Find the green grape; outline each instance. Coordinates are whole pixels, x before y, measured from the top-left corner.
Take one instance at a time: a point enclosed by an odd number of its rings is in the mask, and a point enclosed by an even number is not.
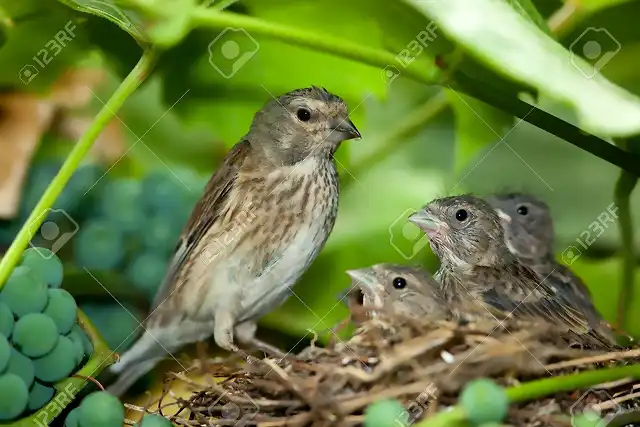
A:
[[[492,422],[499,422],[503,420],[507,413],[509,404],[506,394],[502,388],[491,380],[482,378],[471,381],[467,383],[460,396],[460,404],[467,414],[469,422],[474,425],[479,425]]]
[[[67,414],[67,417],[65,418],[64,427],[79,427],[79,408],[75,408]]]
[[[75,332],[71,332],[66,336],[71,340],[74,345],[75,353],[75,362],[77,367],[85,358],[84,347],[83,342],[79,335]]]
[[[4,371],[8,364],[10,357],[12,348],[7,340],[4,336],[0,335],[0,372]]]
[[[22,198],[20,210],[20,216],[26,218],[35,207],[37,203],[48,186],[56,175],[62,163],[54,162],[47,162],[45,163],[39,163],[30,168],[29,175]]]
[[[12,348],[10,357],[7,368],[5,372],[7,374],[14,374],[21,378],[27,387],[28,389],[33,384],[35,373],[33,362],[28,358],[14,348]]]
[[[124,308],[118,304],[106,304],[84,303],[80,307],[100,333],[109,347],[120,352],[128,348],[137,337],[134,332],[140,331],[139,324],[144,318],[143,314],[134,306],[125,303]]]
[[[79,414],[78,418],[80,427],[119,427],[123,425],[124,421],[124,408],[122,403],[114,396],[106,392],[94,392],[85,397],[78,408]]]
[[[55,209],[62,209],[68,213],[75,215],[79,210],[81,202],[84,201],[84,194],[99,178],[101,174],[98,167],[92,165],[81,165],[71,177],[60,195],[55,202]],[[35,206],[50,183],[57,174],[61,166],[61,162],[48,162],[35,165],[32,169],[32,173],[27,185],[25,193],[23,197],[24,202],[21,208],[22,215],[27,215]]]
[[[28,266],[19,266],[14,269],[5,285],[0,292],[0,300],[6,304],[16,316],[20,317],[30,313],[39,313],[43,311],[47,303],[48,297],[46,283],[38,278]]]
[[[572,416],[571,422],[572,426],[577,427],[603,427],[609,425],[609,423],[601,418],[599,413],[594,411],[586,410],[585,412]]]
[[[182,230],[182,226],[176,226],[170,217],[163,215],[155,215],[149,220],[144,232],[142,233],[141,238],[144,247],[147,251],[163,255],[166,259],[176,246]]]
[[[74,257],[78,266],[89,269],[108,270],[116,268],[123,258],[125,252],[123,235],[116,226],[108,222],[96,220],[88,223],[81,228],[76,238],[74,249]]]
[[[5,336],[3,337],[9,338],[13,330],[15,322],[13,314],[7,305],[0,301],[0,336]]]
[[[84,355],[91,355],[93,352],[93,345],[91,341],[87,335],[77,323],[72,328],[71,332],[80,339],[82,343],[83,351]]]
[[[37,382],[35,382],[29,393],[28,410],[36,410],[41,408],[47,404],[53,397],[55,393],[55,389],[41,384]]]
[[[135,232],[143,228],[146,223],[146,216],[143,209],[140,206],[140,201],[142,194],[142,185],[137,181],[130,179],[118,179],[105,185],[101,202],[101,210],[104,216],[125,233]]]
[[[144,253],[134,258],[126,271],[126,277],[140,290],[146,293],[150,298],[154,297],[158,288],[162,282],[167,268],[167,260],[159,255],[152,253]]]
[[[173,424],[166,418],[160,415],[156,414],[147,414],[143,416],[141,421],[134,426],[137,427],[173,427]]]
[[[77,307],[75,299],[65,289],[49,289],[49,302],[43,313],[44,314],[52,318],[56,325],[60,334],[67,334],[76,322],[77,312]]]
[[[36,274],[49,286],[57,288],[61,286],[63,278],[63,265],[59,258],[52,252],[48,249],[44,248],[28,248],[23,254],[21,264],[28,267]]]
[[[365,411],[364,422],[364,427],[383,427],[395,425],[395,421],[401,419],[405,410],[399,401],[395,400],[387,399],[378,401],[368,406]]]
[[[158,213],[171,214],[179,212],[184,200],[183,194],[189,190],[175,176],[162,172],[154,172],[147,175],[142,182],[142,201],[148,213]]]
[[[73,197],[76,201],[76,205],[79,205],[85,201],[85,195],[100,179],[103,173],[102,169],[99,165],[91,164],[85,164],[78,167],[65,187],[61,196],[61,198],[66,196],[70,198]]]
[[[68,376],[73,371],[76,366],[75,346],[71,340],[65,336],[59,336],[58,343],[52,351],[44,356],[37,359],[33,360],[35,371],[35,377],[39,380],[46,383],[51,383],[56,382]]]
[[[12,420],[22,414],[27,407],[29,396],[29,390],[22,380],[17,376],[13,374],[5,374],[0,376],[0,421]]]
[[[26,356],[33,358],[43,356],[53,350],[58,343],[59,332],[53,320],[44,314],[40,313],[33,313],[20,318],[16,323],[12,338],[12,342],[15,348]]]

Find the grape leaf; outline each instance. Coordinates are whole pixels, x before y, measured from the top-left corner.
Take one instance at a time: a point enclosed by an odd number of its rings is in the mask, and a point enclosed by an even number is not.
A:
[[[17,87],[24,90],[45,92],[67,67],[76,63],[85,57],[89,50],[89,44],[85,36],[83,24],[74,19],[74,12],[56,2],[42,2],[31,0],[20,2],[12,2],[0,0],[0,5],[4,7],[14,24],[6,30],[7,40],[0,50],[0,86]]]
[[[149,1],[135,0],[120,1],[116,0],[58,0],[71,8],[83,12],[99,16],[113,22],[141,43],[147,43],[166,48],[175,44],[185,37],[190,29],[190,15],[196,4],[196,0],[153,0]]]
[[[609,82],[597,70],[598,64],[591,65],[577,55],[564,49],[540,30],[530,25],[502,0],[479,0],[472,2],[456,0],[428,2],[409,0],[417,9],[436,20],[444,32],[459,43],[472,55],[498,73],[534,87],[543,95],[572,106],[582,127],[586,130],[604,136],[625,136],[640,132],[640,99]],[[613,46],[608,53],[615,52],[619,47]]]

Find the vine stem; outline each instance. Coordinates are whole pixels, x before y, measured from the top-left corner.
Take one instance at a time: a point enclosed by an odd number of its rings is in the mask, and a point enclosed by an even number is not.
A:
[[[254,17],[227,12],[213,10],[209,8],[199,8],[192,14],[192,27],[209,27],[219,29],[231,28],[244,30],[249,33],[272,38],[303,47],[313,48],[315,50],[329,53],[364,63],[372,66],[384,68],[397,63],[394,55],[388,51],[361,45],[341,38],[309,31],[298,28],[270,22]],[[427,68],[419,67],[408,67],[403,69],[402,74],[427,84],[435,84],[442,83],[445,78],[442,72],[436,66]]]
[[[618,299],[617,318],[617,328],[624,330],[623,326],[627,309],[630,303],[635,298],[634,291],[634,273],[636,261],[635,255],[633,234],[633,223],[631,213],[630,200],[630,196],[638,181],[638,177],[622,170],[616,183],[614,193],[615,202],[618,208],[618,221],[622,244],[622,281]],[[616,142],[619,147],[628,151],[628,140],[618,140]]]
[[[80,163],[92,146],[97,137],[107,124],[114,116],[129,96],[134,92],[150,73],[156,62],[159,53],[153,49],[146,49],[139,62],[121,84],[96,116],[90,126],[77,143],[65,161],[58,173],[44,193],[0,262],[0,290],[5,283],[33,236],[45,219],[48,211],[59,196]]]
[[[505,391],[510,403],[518,403],[525,402],[560,392],[567,392],[579,389],[584,389],[596,385],[631,377],[635,379],[640,378],[640,365],[631,365],[583,372],[579,373],[536,380],[506,389]],[[441,412],[432,417],[421,422],[415,427],[457,427],[465,424],[466,417],[463,409],[459,406],[454,406],[451,410]]]

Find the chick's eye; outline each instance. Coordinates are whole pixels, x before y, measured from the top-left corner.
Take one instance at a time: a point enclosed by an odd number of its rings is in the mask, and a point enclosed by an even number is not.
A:
[[[456,212],[455,216],[457,220],[461,222],[465,221],[468,217],[468,212],[464,209],[460,209]]]
[[[396,289],[402,289],[406,287],[406,281],[404,278],[400,277],[397,277],[393,279],[393,287]]]
[[[524,216],[525,215],[527,215],[528,211],[527,207],[523,205],[520,205],[517,209],[517,213]]]
[[[304,108],[301,108],[297,110],[297,115],[298,119],[305,122],[311,119],[311,115],[310,111]]]

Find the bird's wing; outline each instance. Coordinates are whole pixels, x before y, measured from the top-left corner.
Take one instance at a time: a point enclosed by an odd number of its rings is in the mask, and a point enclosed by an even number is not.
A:
[[[248,141],[244,140],[235,145],[225,158],[223,163],[209,181],[202,196],[197,203],[181,235],[174,255],[170,263],[164,279],[155,297],[152,305],[154,309],[168,296],[176,279],[198,243],[219,217],[235,181],[239,170],[251,149],[251,146]]]
[[[498,309],[507,313],[512,313],[517,317],[534,318],[543,320],[551,324],[563,324],[578,334],[587,333],[590,329],[589,324],[583,313],[571,306],[571,302],[562,296],[555,293],[544,282],[540,283],[535,273],[528,268],[520,264],[514,264],[504,271],[494,273],[489,281],[491,286],[487,286],[482,295],[485,302]]]

